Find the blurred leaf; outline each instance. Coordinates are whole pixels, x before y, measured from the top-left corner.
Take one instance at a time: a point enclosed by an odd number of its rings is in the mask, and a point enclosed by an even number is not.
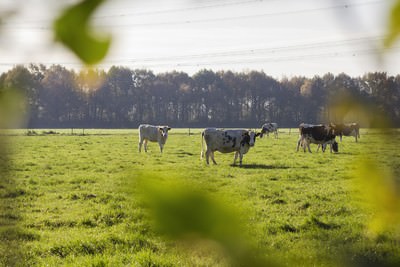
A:
[[[331,114],[334,114],[334,122],[338,123],[349,122],[357,122],[364,127],[369,128],[367,127],[384,128],[391,127],[390,121],[386,115],[379,111],[375,105],[361,101],[357,98],[351,95],[344,92],[341,92],[330,98],[329,105],[330,110]]]
[[[20,91],[16,90],[8,89],[0,89],[0,129],[4,129],[24,127],[24,115],[26,114],[25,109],[25,99],[23,95]]]
[[[18,90],[4,89],[0,87],[0,130],[2,135],[0,139],[0,191],[2,195],[14,190],[15,188],[15,184],[13,175],[10,175],[10,163],[9,158],[11,154],[11,142],[8,136],[4,134],[6,129],[23,127],[21,123],[23,116],[21,111],[24,105],[24,100],[23,96]],[[17,232],[17,224],[14,218],[18,217],[19,207],[13,199],[2,197],[0,201],[0,240],[2,241],[0,247],[0,266],[23,266],[24,264],[23,251],[22,244],[13,233]],[[7,216],[4,214],[9,214],[13,216]]]
[[[367,208],[372,209],[373,215],[368,227],[371,234],[376,235],[385,231],[395,230],[399,230],[400,222],[400,197],[398,193],[398,189],[392,173],[384,169],[379,168],[378,164],[371,160],[365,160],[357,167],[359,167],[356,174],[357,182],[356,186],[360,192],[367,207]]]
[[[55,21],[53,26],[56,40],[62,43],[70,49],[85,63],[90,65],[95,64],[102,60],[106,55],[109,49],[111,41],[111,37],[109,35],[105,36],[98,36],[89,25],[90,19],[94,11],[106,0],[85,0],[65,10],[61,16],[57,19]]]
[[[233,211],[230,211],[227,207],[223,207],[217,200],[213,199],[205,193],[197,192],[179,185],[168,184],[160,188],[153,186],[148,186],[147,189],[152,197],[148,201],[152,210],[158,226],[159,230],[173,238],[206,238],[222,240],[239,232],[238,225],[238,220]]]
[[[218,243],[223,250],[230,258],[233,262],[239,266],[277,266],[260,255],[266,252],[260,253],[251,242],[251,239],[246,235],[246,231],[242,226],[240,213],[236,210],[228,205],[224,200],[201,190],[194,190],[195,185],[185,185],[175,182],[164,182],[151,175],[142,175],[143,181],[140,186],[143,190],[143,201],[149,209],[156,226],[161,233],[175,240],[190,241],[190,243],[198,241],[210,240]]]
[[[6,10],[1,10],[0,13],[0,28],[5,22],[6,21],[10,18],[16,14],[17,14],[17,10],[13,8]]]
[[[399,37],[400,31],[400,0],[396,0],[394,4],[389,15],[389,19],[388,32],[384,41],[384,47],[386,48],[390,48],[398,37]]]

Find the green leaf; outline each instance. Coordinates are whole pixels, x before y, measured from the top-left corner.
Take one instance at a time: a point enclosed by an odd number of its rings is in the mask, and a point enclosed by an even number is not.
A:
[[[143,174],[139,186],[142,190],[144,206],[148,207],[156,227],[160,233],[174,240],[181,240],[188,241],[192,244],[197,241],[206,240],[210,240],[216,242],[237,266],[278,266],[271,260],[261,255],[266,252],[258,251],[242,224],[241,213],[237,212],[234,208],[227,204],[230,202],[217,195],[210,195],[205,191],[200,189],[196,190],[197,186],[194,184],[187,184],[181,183],[171,177],[163,179],[159,177],[148,174]]]
[[[90,18],[94,12],[105,0],[85,0],[77,4],[68,8],[62,13],[60,17],[55,20],[53,27],[56,40],[63,44],[71,50],[85,63],[89,65],[95,64],[101,61],[106,55],[109,49],[111,41],[111,35],[106,35],[100,36],[93,31],[89,24]]]
[[[387,34],[384,41],[384,47],[386,48],[390,48],[399,36],[400,32],[400,0],[397,0],[391,10],[389,17],[388,33]]]

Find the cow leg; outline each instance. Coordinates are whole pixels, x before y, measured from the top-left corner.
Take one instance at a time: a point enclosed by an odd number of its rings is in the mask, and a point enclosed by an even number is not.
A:
[[[147,151],[147,145],[148,141],[146,140],[145,139],[143,143],[144,145],[144,149],[146,153]]]
[[[239,154],[238,150],[237,152],[236,150],[234,157],[233,165],[236,165],[236,161]]]
[[[300,145],[302,137],[301,139],[301,137],[298,139],[296,152],[300,151],[299,150]]]
[[[311,149],[310,148],[310,142],[307,142],[306,146],[307,146],[309,152],[312,153]]]
[[[320,147],[321,147],[322,152],[325,152],[327,144],[318,144],[317,152],[318,152]]]
[[[217,164],[214,158],[214,153],[215,152],[211,151],[211,158],[214,164],[217,165]]]
[[[297,150],[298,151],[300,144],[303,149],[303,152],[307,152],[306,151],[307,142],[305,138],[301,137],[300,137],[298,141]]]
[[[160,153],[162,153],[163,149],[163,144],[159,144],[160,149]]]
[[[143,143],[143,140],[140,140],[138,145],[138,149],[140,153],[141,152],[141,148]]]
[[[207,148],[205,155],[206,159],[206,164],[209,165],[209,160],[210,152]]]
[[[214,158],[214,152],[210,150],[207,150],[206,153],[206,162],[208,166],[209,164],[209,159],[211,156],[211,159],[216,166],[217,164]]]
[[[242,166],[242,164],[243,154],[239,152],[240,162],[240,166]]]

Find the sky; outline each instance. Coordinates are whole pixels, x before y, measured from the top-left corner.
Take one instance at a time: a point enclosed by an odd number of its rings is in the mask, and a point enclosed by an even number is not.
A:
[[[185,72],[191,75],[203,69],[245,72],[253,70],[262,71],[275,78],[302,76],[311,77],[328,73],[338,74],[343,72],[353,77],[360,76],[368,72],[385,71],[392,75],[399,75],[400,44],[396,43],[391,50],[381,54],[381,44],[387,29],[388,14],[393,1],[389,0],[140,0],[108,0],[95,14],[92,23],[100,33],[110,33],[113,38],[111,48],[106,58],[96,67],[107,70],[112,65],[151,70],[157,73],[176,70]],[[55,44],[51,29],[52,19],[59,14],[63,7],[77,1],[69,0],[62,1],[44,0],[1,0],[0,5],[0,16],[4,19],[0,29],[0,72],[6,71],[17,64],[42,63],[47,65],[60,64],[70,69],[79,69],[84,67],[73,54],[59,44]]]

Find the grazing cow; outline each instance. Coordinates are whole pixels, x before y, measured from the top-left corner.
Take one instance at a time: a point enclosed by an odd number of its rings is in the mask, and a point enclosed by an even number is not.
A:
[[[206,163],[209,164],[209,159],[210,155],[214,164],[217,164],[214,158],[214,152],[218,151],[222,153],[226,153],[235,152],[234,160],[233,164],[234,166],[239,155],[240,165],[242,167],[242,161],[243,155],[249,151],[250,147],[254,146],[256,137],[260,135],[260,133],[255,133],[254,131],[242,129],[231,130],[227,130],[212,128],[206,128],[202,133],[202,145],[201,158],[203,158],[204,152],[204,139],[207,147],[206,150]]]
[[[300,135],[297,145],[297,152],[299,149],[299,147],[301,144],[305,153],[307,147],[309,152],[311,153],[310,144],[311,143],[322,145],[324,151],[325,151],[324,147],[326,144],[330,144],[330,151],[338,152],[338,144],[335,140],[335,135],[332,127],[324,125],[314,125],[301,123],[299,127]]]
[[[262,138],[264,134],[268,134],[266,135],[269,136],[269,133],[274,133],[274,137],[277,138],[278,138],[278,124],[276,123],[266,123],[262,125],[262,129],[261,131],[260,138]]]
[[[360,138],[359,128],[360,128],[358,123],[337,124],[335,124],[331,123],[330,126],[334,129],[336,136],[337,134],[340,138],[340,141],[342,141],[342,136],[353,136],[355,137],[355,141],[358,142],[358,138]]]
[[[145,152],[147,152],[147,143],[148,141],[153,142],[158,142],[160,148],[160,152],[162,153],[164,145],[165,145],[168,135],[168,131],[172,129],[171,128],[167,126],[156,126],[145,124],[141,124],[138,129],[139,129],[139,152],[141,152],[141,148],[143,143]]]

